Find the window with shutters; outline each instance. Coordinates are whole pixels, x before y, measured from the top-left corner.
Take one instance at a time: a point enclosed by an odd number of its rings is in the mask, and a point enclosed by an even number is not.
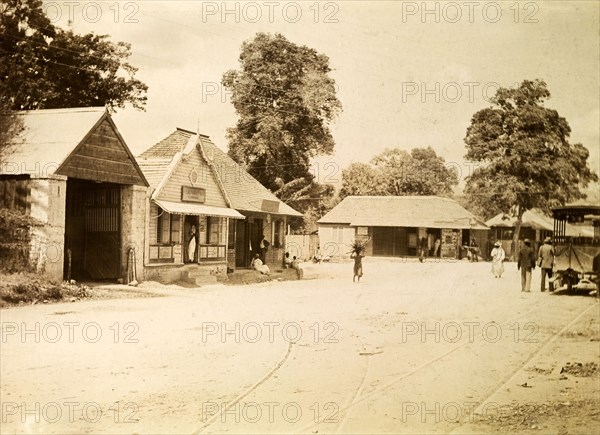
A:
[[[274,221],[273,226],[273,238],[272,243],[275,248],[279,248],[283,246],[283,220],[279,219],[278,219]]]
[[[205,234],[202,238],[203,243],[200,244],[199,261],[207,261],[224,260],[226,256],[227,241],[226,237],[227,229],[227,219],[222,217],[210,216],[206,216],[206,230]]]
[[[150,244],[150,262],[174,262],[174,246],[181,243],[181,225],[182,219],[180,215],[171,214],[159,207],[156,207],[156,238],[154,242]]]

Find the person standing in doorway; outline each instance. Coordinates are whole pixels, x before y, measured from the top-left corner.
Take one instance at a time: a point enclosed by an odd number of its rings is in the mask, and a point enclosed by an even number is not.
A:
[[[553,246],[551,244],[551,238],[547,236],[544,240],[544,244],[539,248],[538,255],[538,264],[541,269],[541,292],[545,292],[545,287],[546,275],[549,280],[549,291],[552,292],[554,291],[553,284],[550,280],[552,276],[552,271],[554,259],[555,254]]]
[[[261,259],[263,264],[266,264],[266,254],[270,245],[269,241],[268,243],[263,233],[263,235],[261,235],[261,240],[259,244],[259,248],[260,258]]]
[[[441,242],[439,238],[436,238],[435,243],[434,241],[433,256],[435,257],[439,257],[440,255],[440,250]]]
[[[532,244],[528,238],[523,241],[524,245],[519,251],[518,256],[517,267],[521,272],[521,291],[530,292],[532,270],[535,269],[535,259],[533,250],[530,245]]]
[[[419,262],[423,262],[427,254],[427,240],[425,237],[421,237],[420,241],[419,242]]]
[[[195,260],[196,244],[197,246],[196,235],[196,226],[192,225],[190,229],[190,234],[188,244],[188,262],[192,264]]]
[[[479,248],[475,238],[471,238],[470,246],[469,251],[471,255],[471,258],[470,258],[472,262],[478,262],[479,252]]]

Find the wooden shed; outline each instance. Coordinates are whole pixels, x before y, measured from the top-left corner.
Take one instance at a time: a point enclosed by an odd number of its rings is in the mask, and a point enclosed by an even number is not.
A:
[[[129,250],[133,247],[139,254],[143,241],[143,213],[148,183],[107,110],[103,107],[91,108],[57,109],[18,112],[25,129],[13,140],[14,150],[0,168],[0,203],[3,207],[20,209],[39,221],[41,225],[32,227],[30,258],[38,271],[43,271],[55,279],[72,278],[82,280],[116,279],[125,277]]]

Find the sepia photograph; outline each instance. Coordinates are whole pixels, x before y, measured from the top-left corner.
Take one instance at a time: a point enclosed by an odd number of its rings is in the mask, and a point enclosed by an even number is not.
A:
[[[600,435],[600,2],[593,0],[404,1],[400,0],[286,1],[120,0],[0,0],[0,434],[447,434]]]

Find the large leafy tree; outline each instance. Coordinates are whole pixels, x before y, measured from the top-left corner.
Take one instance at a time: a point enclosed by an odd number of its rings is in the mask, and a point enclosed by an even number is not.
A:
[[[398,195],[451,195],[453,187],[459,182],[455,168],[446,166],[443,157],[437,155],[431,147],[412,149],[410,153],[399,149],[387,149],[381,154],[373,158],[372,162],[381,172],[386,187],[385,194]]]
[[[544,106],[544,102],[551,96],[545,82],[541,80],[525,80],[516,88],[499,88],[491,101],[493,106],[478,111],[473,116],[465,138],[468,160],[482,163],[467,180],[465,188],[466,201],[486,218],[500,211],[511,211],[518,217],[512,245],[517,246],[523,213],[533,207],[548,211],[553,207],[586,197],[581,190],[590,182],[598,180],[598,176],[586,164],[590,152],[581,144],[569,143],[570,128],[566,119],[560,116],[557,111]]]
[[[437,155],[431,147],[412,149],[410,153],[399,149],[387,149],[372,159],[370,165],[362,163],[355,163],[351,165],[342,172],[342,187],[340,191],[340,198],[350,195],[434,195],[449,196],[458,182],[456,170],[451,167],[447,167],[443,158]]]
[[[0,96],[0,168],[11,154],[14,146],[13,138],[22,130],[22,121],[10,108],[6,100],[3,100]]]
[[[334,141],[328,125],[341,110],[341,104],[336,96],[334,80],[329,76],[331,70],[328,57],[310,48],[292,43],[280,34],[258,33],[253,39],[243,43],[239,60],[241,69],[228,71],[223,75],[222,83],[232,94],[232,102],[239,118],[235,127],[228,129],[229,155],[237,162],[243,165],[254,177],[284,200],[290,200],[299,210],[304,211],[309,207],[312,196],[326,194],[332,190],[317,186],[310,168],[312,158],[319,155],[332,154],[334,147]]]
[[[105,105],[112,109],[131,103],[135,108],[142,109],[146,101],[147,86],[134,77],[138,70],[127,62],[131,53],[129,44],[122,42],[112,43],[107,35],[84,34],[80,35],[55,27],[43,13],[41,0],[5,0],[0,6],[0,82],[3,89],[2,98],[7,99],[13,109],[32,109],[95,106]]]
[[[342,185],[339,194],[340,198],[344,198],[347,196],[358,196],[381,195],[385,194],[385,187],[383,183],[383,177],[380,170],[374,168],[371,164],[358,162],[352,164],[342,171]]]

